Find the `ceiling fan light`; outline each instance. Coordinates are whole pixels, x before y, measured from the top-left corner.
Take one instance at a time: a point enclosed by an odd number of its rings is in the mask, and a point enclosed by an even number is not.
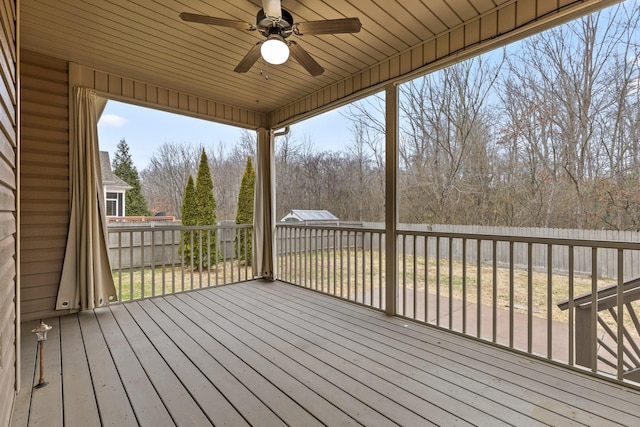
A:
[[[264,60],[269,63],[275,65],[284,64],[282,63],[286,62],[289,56],[289,48],[282,38],[278,35],[271,35],[261,46],[261,54]]]

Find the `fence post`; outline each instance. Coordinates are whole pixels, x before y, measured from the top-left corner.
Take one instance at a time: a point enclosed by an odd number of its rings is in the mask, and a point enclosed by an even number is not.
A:
[[[575,363],[582,366],[590,369],[594,368],[591,355],[591,344],[593,323],[591,318],[592,316],[593,305],[589,303],[588,307],[584,307],[575,306],[575,313]]]

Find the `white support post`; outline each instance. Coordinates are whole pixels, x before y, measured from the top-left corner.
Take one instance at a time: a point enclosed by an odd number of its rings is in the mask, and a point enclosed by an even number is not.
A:
[[[385,87],[386,105],[386,143],[385,194],[385,231],[386,235],[385,242],[385,275],[386,297],[385,312],[388,316],[396,315],[398,290],[397,287],[398,268],[397,241],[398,209],[397,198],[397,184],[399,164],[398,146],[399,132],[398,110],[399,106],[397,84],[389,84]]]

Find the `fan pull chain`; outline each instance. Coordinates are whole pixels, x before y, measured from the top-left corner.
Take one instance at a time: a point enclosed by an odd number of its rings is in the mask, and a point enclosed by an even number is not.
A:
[[[262,65],[265,66],[265,70],[264,72],[261,67],[260,71],[260,75],[267,81],[269,80],[269,76],[268,72],[269,64],[262,60]]]

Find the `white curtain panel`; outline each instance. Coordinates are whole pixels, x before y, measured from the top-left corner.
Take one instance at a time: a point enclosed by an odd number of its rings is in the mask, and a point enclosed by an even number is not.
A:
[[[116,293],[108,257],[106,225],[104,214],[103,188],[100,168],[97,129],[97,98],[94,92],[86,88],[75,87],[74,92],[70,132],[70,222],[61,280],[56,303],[56,309],[75,311],[92,309],[116,299]]]

